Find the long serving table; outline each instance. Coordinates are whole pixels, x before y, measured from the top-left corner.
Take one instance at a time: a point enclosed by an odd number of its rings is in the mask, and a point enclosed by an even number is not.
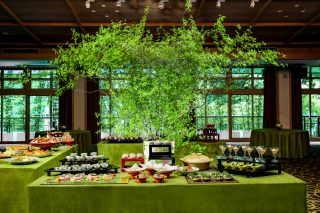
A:
[[[68,213],[72,212],[83,213],[134,213],[138,212],[167,213],[211,213],[215,212],[224,213],[253,213],[260,212],[281,213],[285,212],[296,213],[301,213],[306,212],[306,182],[285,173],[279,175],[275,175],[251,178],[246,178],[242,176],[236,176],[239,183],[194,184],[187,184],[184,177],[174,175],[161,184],[152,183],[153,179],[149,177],[146,184],[139,184],[134,180],[130,180],[129,184],[61,185],[41,185],[48,177],[44,176],[35,181],[28,186],[28,207],[29,213]]]
[[[310,146],[309,136],[309,132],[304,130],[294,129],[280,129],[282,130],[274,129],[255,129],[251,131],[250,146],[263,146],[272,147],[272,146],[280,148],[279,157],[284,158],[301,158],[308,157],[311,151]]]
[[[34,164],[24,165],[12,165],[6,162],[4,159],[0,160],[0,213],[23,213],[27,212],[27,185],[33,181],[40,177],[46,173],[44,170],[52,167],[60,165],[60,160],[65,158],[69,154],[76,151],[77,145],[72,147],[68,147],[60,151],[53,152],[52,156],[44,158],[40,158],[39,162]]]
[[[93,151],[93,148],[91,136],[91,132],[87,130],[68,130],[66,131],[71,133],[69,134],[75,139],[75,143],[78,144],[78,152],[79,154],[85,152],[87,152],[88,153]],[[47,132],[48,131],[37,131],[39,132],[35,132],[35,137],[42,136],[46,136]]]

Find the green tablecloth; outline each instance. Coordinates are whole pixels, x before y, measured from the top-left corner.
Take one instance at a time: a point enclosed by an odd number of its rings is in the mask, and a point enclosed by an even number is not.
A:
[[[94,151],[93,150],[92,142],[91,138],[91,134],[90,131],[84,130],[66,130],[71,133],[70,134],[75,140],[75,141],[78,145],[78,153],[88,152],[87,153]],[[35,132],[35,137],[42,136],[46,136],[47,132],[48,131],[38,131],[40,132]]]
[[[130,180],[130,184],[117,184],[65,186],[55,186],[40,185],[47,177],[43,176],[28,186],[29,209],[29,213],[68,213],[72,212],[85,213],[139,213],[143,212],[162,213],[216,213],[255,213],[259,212],[282,213],[286,212],[295,213],[301,213],[306,212],[306,183],[290,175],[284,173],[281,175],[276,175],[253,178],[237,177],[240,183],[221,184],[187,184],[185,178],[174,176],[166,180],[166,183],[160,184],[152,183],[152,178],[148,178],[148,183],[144,184],[139,184],[134,180]]]
[[[98,154],[102,154],[107,157],[109,157],[109,158],[108,162],[113,165],[117,166],[121,166],[121,160],[122,154],[126,153],[130,154],[131,153],[142,153],[143,155],[143,143],[107,143],[106,141],[102,141],[98,143]]]
[[[268,147],[276,146],[274,147],[280,147],[280,152],[279,150],[278,156],[282,158],[302,158],[310,156],[310,146],[309,135],[308,131],[301,130],[295,129],[284,129],[280,130],[274,129],[255,129],[251,131],[250,145],[254,146],[258,146],[260,145]]]
[[[40,159],[38,163],[27,165],[12,165],[8,163],[4,160],[0,160],[0,213],[23,213],[27,212],[27,185],[41,176],[45,174],[44,170],[55,166],[60,165],[59,160],[64,159],[66,155],[70,153],[75,152],[75,147],[69,147],[61,151],[54,152],[52,156]]]

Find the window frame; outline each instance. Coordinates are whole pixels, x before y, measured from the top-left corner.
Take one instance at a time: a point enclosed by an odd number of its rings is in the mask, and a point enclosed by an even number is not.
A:
[[[54,70],[55,68],[51,66],[28,66],[25,68],[14,66],[15,67],[7,66],[0,66],[0,93],[1,103],[3,103],[3,96],[17,95],[21,95],[25,96],[25,141],[3,141],[3,134],[4,132],[2,127],[3,125],[3,104],[1,104],[1,119],[0,128],[1,126],[0,135],[0,144],[15,144],[28,143],[30,140],[30,96],[48,96],[51,98],[50,105],[50,125],[52,125],[52,96],[55,96],[55,90],[53,87],[53,82],[54,80],[52,75],[50,75],[50,88],[42,88],[32,89],[30,81],[24,84],[22,88],[13,89],[13,88],[7,89],[9,88],[4,88],[4,81],[7,79],[4,79],[4,70],[23,70],[23,72],[30,72],[33,70]],[[33,79],[38,81],[38,78]],[[44,79],[49,79],[47,78],[41,78]]]
[[[306,122],[304,121],[307,117],[309,120],[309,132],[310,140],[314,141],[318,141],[320,137],[319,135],[314,136],[311,130],[313,125],[312,120],[313,117],[320,117],[320,116],[313,116],[312,113],[312,95],[320,95],[320,88],[312,88],[312,80],[315,79],[320,79],[320,76],[315,77],[314,78],[312,74],[312,70],[314,67],[318,67],[320,70],[320,65],[316,66],[308,66],[307,73],[307,75],[306,76],[301,78],[301,99],[303,95],[308,95],[309,113],[308,112],[309,115],[308,116],[304,116],[302,111],[302,125],[304,130],[308,130],[306,128]],[[303,88],[302,81],[303,81],[305,80],[309,83],[308,88]],[[319,127],[320,129],[319,125],[317,129],[319,132]]]
[[[232,70],[227,71],[225,77],[221,77],[206,79],[212,81],[224,80],[228,86],[236,80],[250,80],[251,88],[240,89],[238,88],[232,88],[227,91],[224,89],[211,89],[207,90],[207,95],[227,95],[228,101],[228,137],[227,141],[238,142],[247,142],[249,138],[240,138],[232,137],[233,128],[233,124],[232,105],[232,96],[237,95],[251,95],[251,107],[252,115],[251,117],[252,127],[254,127],[255,120],[254,111],[254,96],[259,95],[264,96],[264,88],[255,88],[255,80],[264,80],[264,73],[262,73],[262,77],[255,77],[254,69],[259,68],[266,69],[262,66],[257,67],[256,65],[251,67],[247,67],[244,69],[251,69],[250,77],[232,77]],[[204,96],[204,109],[205,115],[200,117],[205,117],[205,124],[208,124],[208,118],[213,116],[207,116],[207,96]],[[234,69],[242,69],[240,68],[231,68]],[[263,115],[262,118],[263,120]]]

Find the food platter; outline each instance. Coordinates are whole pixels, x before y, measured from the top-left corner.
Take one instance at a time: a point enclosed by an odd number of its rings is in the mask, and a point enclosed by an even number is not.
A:
[[[34,157],[43,158],[48,157],[52,155],[52,152],[48,152],[40,155],[34,155]]]
[[[190,184],[204,184],[223,183],[238,183],[234,176],[225,171],[221,173],[217,171],[213,172],[193,172],[184,177],[186,178],[186,181]]]
[[[54,146],[58,145],[59,143],[60,145],[60,142],[56,142],[42,143],[30,142],[30,145],[33,146],[39,147],[43,150],[47,150]]]
[[[112,172],[113,173],[117,173],[119,168],[120,167],[110,165],[105,163],[103,163],[101,164],[91,164],[71,165],[62,165],[58,167],[50,168],[46,170],[48,176],[50,176],[53,174],[51,173],[56,173],[67,174],[67,173],[71,174],[75,174],[82,173],[87,174],[94,173],[99,174],[104,173],[108,173]]]
[[[19,156],[20,157],[15,157],[7,159],[6,161],[14,165],[22,165],[33,164],[37,162],[38,162],[39,158],[35,157]]]
[[[41,184],[42,185],[69,185],[100,184],[127,184],[129,181],[129,176],[124,176],[112,174],[100,174],[98,175],[94,173],[88,174],[81,173],[79,174],[65,174],[58,177],[51,177]]]

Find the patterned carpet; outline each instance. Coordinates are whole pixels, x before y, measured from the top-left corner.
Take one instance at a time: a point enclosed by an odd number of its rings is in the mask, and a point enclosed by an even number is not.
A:
[[[319,155],[306,159],[301,159],[285,160],[283,164],[283,170],[288,173],[293,175],[307,182],[307,203],[308,213],[320,213],[320,157]]]

